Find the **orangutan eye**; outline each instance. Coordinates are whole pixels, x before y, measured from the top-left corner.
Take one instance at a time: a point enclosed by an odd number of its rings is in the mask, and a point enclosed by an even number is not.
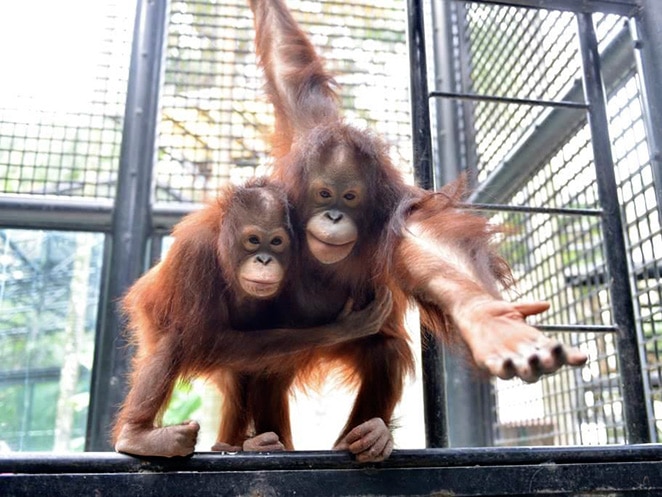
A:
[[[355,200],[356,198],[356,194],[352,193],[347,193],[343,196],[345,200],[350,201]]]
[[[248,238],[248,240],[249,244],[254,245],[258,245],[260,244],[260,240],[258,236],[253,235]]]
[[[271,245],[276,246],[282,245],[283,241],[281,237],[275,237],[275,238],[271,240]]]
[[[320,197],[326,199],[331,198],[331,192],[327,190],[321,190],[319,193]]]

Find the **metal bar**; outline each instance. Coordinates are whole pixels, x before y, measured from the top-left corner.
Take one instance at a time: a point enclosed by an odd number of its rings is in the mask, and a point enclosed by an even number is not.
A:
[[[344,496],[372,495],[389,496],[416,495],[452,495],[456,496],[537,495],[657,495],[662,488],[662,453],[659,446],[624,451],[619,448],[595,447],[591,450],[571,451],[550,447],[534,449],[467,449],[452,451],[396,451],[386,462],[366,465],[355,462],[347,453],[305,453],[246,455],[197,454],[190,458],[144,460],[109,454],[103,467],[90,458],[68,459],[67,455],[56,455],[63,463],[25,465],[21,458],[0,458],[0,466],[4,473],[0,478],[0,486],[7,497],[41,495],[57,496],[88,495],[91,489],[105,496],[198,496],[274,495]]]
[[[97,473],[82,475],[69,474],[7,475],[0,477],[0,484],[6,497],[45,495],[52,497],[80,495],[90,495],[90,489],[105,497],[161,497],[206,497],[269,496],[295,497],[299,496],[334,497],[428,495],[464,497],[473,496],[589,496],[657,496],[662,488],[662,463],[658,461],[581,465],[559,465],[549,464],[514,466],[453,467],[376,469],[371,467],[337,470],[311,468],[298,471],[233,471],[217,470],[202,474],[196,472],[132,473],[113,474]]]
[[[109,232],[112,227],[112,201],[108,199],[95,199],[52,197],[45,198],[20,195],[2,195],[0,199],[0,226],[19,228],[74,230]],[[540,214],[559,214],[573,216],[600,216],[603,212],[599,209],[576,209],[569,207],[538,207],[523,205],[491,204],[471,202],[458,204],[462,208],[489,211],[512,212],[528,212]],[[153,205],[151,222],[154,232],[167,235],[183,216],[201,208],[203,204],[180,204],[158,203]],[[448,181],[455,177],[445,175]]]
[[[634,0],[455,0],[458,1],[507,6],[527,8],[534,8],[567,11],[578,13],[605,13],[616,14],[624,16],[631,16],[636,14],[640,9],[639,3]]]
[[[112,207],[112,200],[95,198],[77,198],[53,196],[36,196],[4,194],[0,197],[0,227],[14,227],[24,229],[46,229],[109,232],[111,227]]]
[[[459,148],[461,143],[461,139],[459,127],[457,102],[447,99],[435,99],[433,103],[434,113],[432,135],[435,141],[433,151],[433,167],[435,175],[435,185],[444,185],[460,176],[462,169],[462,162]],[[449,91],[455,89],[456,84],[453,33],[449,28],[453,22],[453,13],[452,9],[456,9],[456,5],[446,0],[430,3],[433,34],[432,38],[434,85],[438,88]]]
[[[5,228],[71,230],[79,231],[110,232],[113,226],[113,200],[109,199],[89,198],[78,198],[54,196],[35,196],[8,194],[1,194],[0,199],[0,226]],[[183,216],[201,208],[203,204],[176,204],[162,203],[153,205],[151,212],[151,224],[154,231],[164,234],[169,233],[175,224],[179,222]]]
[[[472,202],[470,203],[461,203],[457,206],[468,209],[510,212],[538,213],[545,214],[557,214],[575,216],[600,216],[604,213],[599,209],[565,208],[544,207],[524,206],[520,206],[501,204],[494,204],[476,203]]]
[[[416,183],[421,187],[427,189],[433,189],[431,153],[432,148],[430,131],[428,89],[423,10],[421,0],[407,0],[407,12],[410,64],[410,85],[412,117],[413,163]],[[427,346],[422,349],[422,360],[426,441],[428,447],[443,447],[448,445],[445,393],[443,378],[443,355],[436,340],[429,340]],[[421,333],[424,344],[426,332],[422,328]]]
[[[150,240],[149,253],[149,257],[148,266],[151,267],[161,260],[162,253],[163,249],[163,236],[154,234]]]
[[[109,450],[109,430],[118,407],[124,398],[131,351],[123,334],[121,321],[115,307],[118,300],[145,269],[146,249],[150,228],[150,214],[151,176],[154,159],[161,71],[165,40],[168,4],[167,0],[138,0],[137,7],[120,160],[117,191],[112,224],[112,241],[107,246],[110,252],[105,254],[104,285],[100,302],[100,316],[97,332],[86,443],[86,450]]]
[[[544,166],[552,153],[559,149],[560,145],[577,129],[586,123],[586,113],[576,109],[548,108],[514,147],[512,151],[483,182],[478,185],[469,199],[473,202],[505,203],[539,170]],[[632,42],[628,29],[624,27],[604,50],[602,54],[603,80],[609,96],[616,89],[626,75],[634,70],[634,62],[632,54]],[[583,101],[583,88],[580,80],[560,99],[564,101]]]
[[[448,447],[480,447],[494,445],[493,431],[492,388],[491,383],[480,378],[467,365],[466,357],[464,357],[451,347],[446,347],[444,351],[444,373],[447,413]]]
[[[535,324],[534,326],[541,331],[554,332],[574,332],[597,333],[609,333],[618,332],[618,327],[613,325],[595,325],[551,324],[546,325],[542,324]]]
[[[643,112],[654,182],[657,204],[658,214],[662,220],[662,6],[659,0],[641,0],[642,7],[641,12],[630,22],[635,42],[635,55],[642,84],[641,93]]]
[[[630,443],[650,442],[652,433],[647,419],[653,419],[646,398],[645,378],[642,373],[642,364],[638,342],[632,294],[629,279],[626,248],[617,190],[608,124],[605,94],[600,69],[600,56],[591,14],[577,14],[577,20],[582,61],[584,90],[589,104],[588,120],[591,133],[599,200],[604,212],[602,220],[605,243],[605,249],[611,284],[611,295],[614,321],[618,327],[617,342],[628,439]]]
[[[445,381],[446,369],[446,362],[443,348],[437,339],[426,339],[421,351],[422,365],[422,378],[426,448],[440,448],[449,446],[447,394]],[[420,335],[427,335],[423,328]]]
[[[430,92],[430,97],[436,97],[451,98],[463,100],[469,100],[491,102],[538,106],[565,108],[582,109],[586,109],[587,105],[582,102],[565,101],[565,100],[558,101],[537,99],[528,99],[488,95],[472,94],[444,91],[435,91]]]
[[[165,472],[192,471],[202,474],[209,471],[232,470],[260,471],[264,470],[295,471],[310,469],[397,468],[483,466],[502,466],[530,464],[582,464],[657,461],[662,464],[662,444],[591,446],[501,447],[491,447],[452,449],[448,448],[395,450],[388,459],[380,463],[366,465],[358,462],[347,451],[297,451],[266,453],[249,453],[197,452],[188,458],[140,458],[112,452],[95,452],[58,454],[43,452],[0,454],[0,474],[61,474]]]
[[[428,93],[427,82],[427,69],[423,13],[421,0],[407,0],[409,49],[410,53],[410,84],[412,120],[414,175],[417,185],[425,189],[430,189],[434,187],[432,177],[431,141],[429,115],[429,103],[426,97]]]
[[[466,172],[469,180],[469,185],[473,190],[478,176],[478,166],[479,160],[476,139],[476,105],[474,101],[463,100],[459,104],[460,114],[462,144],[461,148],[462,158],[462,170]],[[473,93],[472,56],[472,49],[467,20],[467,7],[463,5],[455,5],[456,21],[454,27],[457,31],[457,36],[459,67],[457,71],[459,74],[456,78],[456,90],[466,93]]]
[[[441,347],[443,355],[443,375],[447,423],[447,445],[453,447],[487,446],[492,444],[491,401],[491,384],[480,379],[466,367],[466,361],[445,347]],[[435,141],[433,166],[435,173],[436,186],[458,179],[461,173],[462,159],[460,153],[461,139],[458,118],[459,107],[457,102],[447,99],[435,99],[432,103],[435,113]],[[435,85],[441,89],[453,94],[458,84],[455,74],[454,36],[453,32],[454,12],[458,6],[449,1],[431,2]]]

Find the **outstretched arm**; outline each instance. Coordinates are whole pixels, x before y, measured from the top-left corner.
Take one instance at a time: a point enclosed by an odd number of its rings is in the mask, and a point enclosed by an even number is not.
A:
[[[564,365],[578,366],[586,362],[587,355],[578,349],[564,345],[546,336],[525,322],[526,317],[544,312],[549,306],[546,302],[514,303],[503,301],[497,290],[498,275],[505,276],[504,262],[489,250],[489,231],[482,218],[451,208],[439,210],[433,217],[415,213],[407,221],[407,229],[396,253],[396,264],[401,285],[418,300],[430,328],[440,335],[445,334],[448,339],[455,333],[466,344],[478,368],[498,377],[506,379],[516,376],[528,382],[537,381],[541,375],[554,372]]]

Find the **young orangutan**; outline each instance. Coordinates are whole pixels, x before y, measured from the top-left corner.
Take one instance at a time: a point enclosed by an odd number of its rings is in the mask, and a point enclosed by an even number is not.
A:
[[[493,232],[485,219],[457,208],[457,195],[436,194],[406,185],[389,158],[384,143],[371,132],[347,125],[341,116],[333,82],[311,44],[281,0],[249,0],[255,19],[257,53],[267,80],[267,93],[275,108],[274,177],[285,184],[295,212],[295,231],[301,243],[301,280],[286,289],[287,308],[292,321],[315,326],[333,319],[349,297],[360,306],[371,300],[379,289],[387,286],[393,294],[393,307],[379,334],[315,350],[306,363],[272,386],[276,391],[256,410],[286,412],[283,402],[295,374],[304,383],[312,381],[315,369],[338,363],[344,367],[347,380],[359,388],[352,411],[334,448],[351,450],[360,461],[378,461],[388,457],[394,444],[388,427],[395,406],[401,395],[405,376],[412,370],[413,358],[402,321],[409,298],[422,308],[424,321],[438,338],[459,337],[467,346],[478,368],[504,378],[518,376],[529,382],[566,364],[577,365],[584,363],[587,357],[579,350],[559,344],[525,323],[524,317],[545,311],[548,303],[512,303],[504,301],[497,292],[498,284],[509,282],[509,269],[490,244]],[[288,416],[281,415],[274,428],[285,448],[292,448]]]
[[[193,452],[200,426],[193,421],[171,426],[158,426],[178,378],[212,377],[225,399],[219,442],[242,445],[254,413],[258,430],[263,428],[260,412],[253,411],[252,398],[269,398],[270,383],[282,373],[287,374],[309,350],[367,336],[377,332],[391,308],[391,297],[388,291],[376,293],[376,299],[359,311],[352,310],[352,302],[349,298],[325,324],[306,328],[276,328],[275,324],[284,304],[278,299],[283,290],[297,281],[299,268],[294,262],[296,242],[292,237],[287,197],[279,186],[265,179],[255,179],[243,186],[229,187],[214,202],[184,218],[174,229],[174,242],[164,259],[136,282],[122,301],[137,348],[130,379],[130,390],[117,418],[113,434],[116,451],[144,456],[184,456]],[[269,447],[270,434],[246,442],[246,449]]]

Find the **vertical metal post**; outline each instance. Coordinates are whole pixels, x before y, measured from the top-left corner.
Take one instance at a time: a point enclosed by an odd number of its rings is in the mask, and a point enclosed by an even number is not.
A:
[[[635,52],[638,68],[642,83],[641,93],[643,102],[644,121],[646,128],[659,216],[662,220],[662,5],[659,0],[640,0],[641,8],[637,16],[633,19],[631,24],[636,48]]]
[[[462,170],[467,172],[470,185],[474,186],[478,172],[478,159],[476,140],[475,109],[475,102],[469,99],[459,102],[458,108],[461,112],[461,132],[459,137],[462,143],[461,151]],[[456,19],[454,27],[457,31],[459,68],[456,82],[457,86],[456,91],[471,95],[473,91],[471,49],[469,35],[467,28],[466,17],[468,6],[461,3],[455,3]]]
[[[577,17],[585,97],[589,106],[588,121],[591,133],[599,199],[603,212],[602,222],[605,240],[605,247],[607,263],[611,280],[611,295],[613,310],[613,317],[618,329],[617,341],[628,441],[632,443],[641,443],[650,442],[651,438],[641,359],[637,337],[633,302],[628,270],[625,241],[619,205],[610,138],[609,138],[606,100],[601,73],[598,46],[591,15],[586,13],[578,13]]]
[[[166,31],[168,0],[138,0],[134,32],[117,187],[112,225],[112,239],[107,243],[104,264],[104,281],[97,334],[87,431],[86,450],[110,450],[109,431],[117,409],[125,396],[126,378],[131,352],[122,332],[122,324],[116,308],[117,301],[144,270],[148,237],[150,230],[150,198],[152,187],[152,171],[155,155],[156,129],[158,118],[158,104]]]
[[[422,0],[407,0],[410,65],[410,88],[412,115],[412,129],[414,172],[417,184],[423,188],[429,189],[433,187],[431,155],[431,143],[429,113],[429,95],[427,85],[427,70]],[[443,380],[444,363],[440,345],[434,340],[423,340],[422,360],[426,434],[427,447],[445,447],[448,443],[446,420],[445,392]]]
[[[429,115],[429,95],[427,81],[427,67],[425,43],[423,8],[421,0],[408,0],[407,6],[408,10],[408,28],[410,63],[410,87],[412,118],[413,155],[414,165],[414,172],[416,183],[421,187],[427,189],[433,189],[431,149],[431,139]]]
[[[465,359],[444,349],[445,385],[448,433],[448,444],[452,447],[486,446],[491,444],[491,399],[489,382],[478,379],[476,373],[470,370]],[[457,102],[447,98],[435,98],[436,124],[435,171],[435,177],[440,185],[458,179],[461,172],[460,137],[458,107]],[[453,22],[453,9],[457,7],[453,2],[446,0],[432,2],[431,8],[433,35],[433,47],[435,82],[435,90],[457,93],[461,91],[456,83],[454,59]]]
[[[440,186],[458,178],[462,170],[459,148],[460,141],[458,125],[458,119],[457,102],[447,98],[434,98],[434,104],[436,125],[434,128],[436,145],[434,150],[437,161],[433,162],[436,186]],[[435,90],[447,92],[458,92],[455,82],[455,73],[452,22],[452,9],[456,8],[455,4],[447,0],[431,2],[433,61],[434,59]]]

